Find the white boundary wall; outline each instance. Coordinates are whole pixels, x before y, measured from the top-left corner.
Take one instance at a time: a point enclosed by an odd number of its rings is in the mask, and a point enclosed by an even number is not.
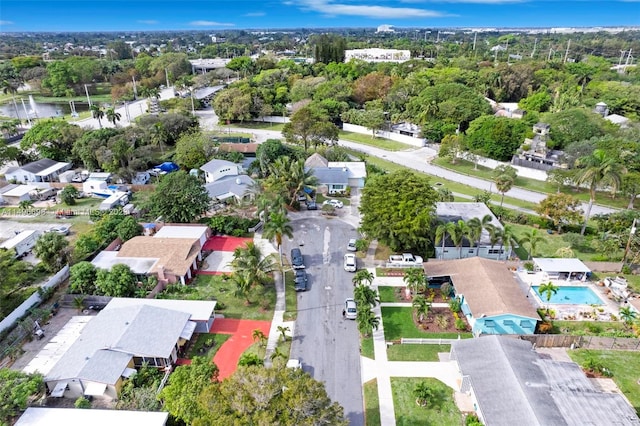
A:
[[[515,165],[507,162],[502,162],[487,158],[483,157],[478,157],[477,164],[488,168],[493,169],[497,168],[498,166],[505,165],[511,166],[517,170],[517,176],[524,177],[541,181],[547,181],[547,172],[543,170],[539,170]],[[461,153],[458,157],[474,163],[474,160],[471,156],[465,155],[465,153]]]
[[[287,123],[290,121],[289,117],[275,116],[266,116],[262,117],[259,117],[252,120],[255,122],[260,122],[279,123]]]
[[[414,146],[419,147],[424,147],[427,141],[423,138],[415,138],[410,136],[404,135],[397,133],[380,130],[376,132],[376,136],[392,140]],[[348,123],[343,123],[343,130],[349,132],[370,135],[372,134],[371,130],[363,126],[356,125]]]
[[[39,304],[42,300],[38,291],[32,294],[32,295],[0,322],[0,332],[12,326],[14,322],[21,318],[32,306]],[[45,283],[40,287],[44,290],[57,287],[61,283],[69,277],[69,266],[66,265]]]

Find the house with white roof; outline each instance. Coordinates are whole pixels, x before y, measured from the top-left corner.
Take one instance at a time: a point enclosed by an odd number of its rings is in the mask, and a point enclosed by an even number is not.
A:
[[[62,425],[66,426],[107,425],[131,425],[162,426],[166,425],[169,413],[165,412],[136,411],[122,410],[88,409],[64,408],[34,407],[28,407],[22,415],[17,421],[14,426],[41,426]]]
[[[0,188],[0,200],[7,204],[16,205],[23,201],[31,201],[31,194],[38,189],[36,186],[30,185],[10,184]]]
[[[14,181],[18,183],[41,182],[49,182],[56,181],[60,173],[70,169],[72,165],[71,163],[59,162],[45,158],[17,167],[10,167],[5,173],[5,177],[7,181]]]
[[[246,174],[241,174],[241,166],[237,164],[224,160],[214,159],[199,168],[205,173],[205,187],[211,199],[221,201],[232,200],[241,201],[247,197],[247,192],[250,186],[254,184],[254,180]]]

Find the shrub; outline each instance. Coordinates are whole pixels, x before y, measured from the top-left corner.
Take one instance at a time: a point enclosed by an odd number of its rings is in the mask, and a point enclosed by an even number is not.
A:
[[[75,408],[86,409],[92,408],[91,407],[91,402],[87,399],[83,397],[79,397],[75,402],[74,404]]]
[[[455,321],[455,328],[458,330],[462,331],[466,330],[467,326],[465,321],[461,318],[457,318]]]
[[[466,416],[465,421],[465,425],[468,426],[482,426],[482,424],[476,414],[470,414]]]
[[[542,334],[546,334],[550,333],[553,329],[553,323],[548,321],[544,321],[539,323],[538,328],[538,333]]]
[[[370,244],[368,240],[364,239],[358,239],[356,242],[356,247],[357,251],[364,252],[366,252],[367,251]]]
[[[238,362],[238,366],[262,366],[264,365],[264,361],[257,354],[251,353],[243,353]]]
[[[451,299],[449,303],[449,306],[454,315],[458,315],[456,314],[461,311],[461,303],[459,299],[457,298],[453,298],[455,299]]]

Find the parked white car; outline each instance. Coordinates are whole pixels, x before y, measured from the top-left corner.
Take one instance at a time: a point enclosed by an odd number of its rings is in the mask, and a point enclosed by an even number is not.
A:
[[[356,272],[357,268],[356,262],[356,258],[355,254],[351,253],[348,253],[344,255],[344,267],[345,271],[350,272]]]
[[[331,205],[335,208],[343,208],[344,204],[340,201],[336,199],[333,199],[329,200],[325,200],[323,203],[323,205]]]
[[[347,250],[350,251],[354,252],[357,251],[357,245],[356,247],[357,241],[354,237],[353,239],[350,239],[347,246]]]

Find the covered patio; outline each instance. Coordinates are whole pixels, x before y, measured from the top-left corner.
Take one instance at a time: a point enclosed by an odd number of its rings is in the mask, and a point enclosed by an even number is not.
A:
[[[576,258],[533,258],[532,260],[534,264],[534,273],[542,273],[542,280],[549,280],[568,281],[577,280],[583,282],[587,280],[591,273],[591,271],[583,262]]]

